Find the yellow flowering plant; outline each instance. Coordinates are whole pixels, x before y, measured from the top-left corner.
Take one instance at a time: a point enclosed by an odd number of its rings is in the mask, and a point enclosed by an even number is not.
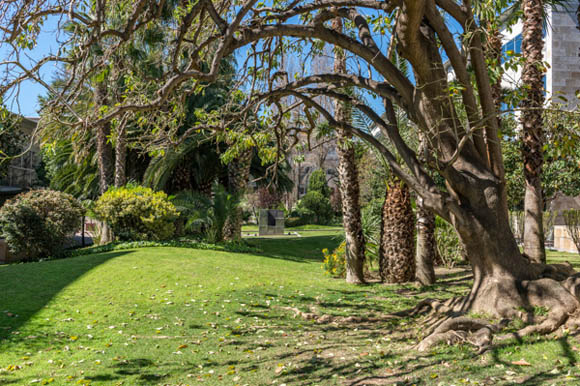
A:
[[[322,250],[324,257],[322,268],[325,272],[327,274],[334,277],[345,277],[346,273],[346,262],[345,258],[346,250],[346,243],[344,240],[331,254],[327,248]]]

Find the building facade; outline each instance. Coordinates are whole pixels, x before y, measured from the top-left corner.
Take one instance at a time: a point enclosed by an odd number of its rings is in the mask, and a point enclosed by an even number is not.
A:
[[[578,98],[580,91],[580,30],[578,24],[578,17],[576,13],[578,9],[578,1],[570,0],[561,6],[549,7],[546,12],[546,21],[544,25],[544,61],[548,64],[544,82],[546,97],[556,103],[561,103],[569,109],[575,109],[578,105]],[[503,52],[502,63],[514,54],[521,54],[522,34],[523,23],[521,21],[509,29],[502,31],[503,39]],[[516,88],[521,86],[521,69],[516,71],[509,69],[505,72],[502,82],[503,87]]]
[[[40,146],[33,140],[38,121],[38,118],[28,118],[22,117],[20,120],[20,127],[19,134],[24,138],[25,148],[22,149],[22,155],[11,160],[5,176],[0,179],[0,193],[5,192],[10,193],[29,189],[37,185],[39,181],[37,173],[38,168],[41,162]]]

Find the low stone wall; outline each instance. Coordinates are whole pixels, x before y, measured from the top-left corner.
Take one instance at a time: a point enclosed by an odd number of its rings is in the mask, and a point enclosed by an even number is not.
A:
[[[555,225],[554,228],[554,248],[559,251],[569,252],[574,253],[579,253],[565,225]]]

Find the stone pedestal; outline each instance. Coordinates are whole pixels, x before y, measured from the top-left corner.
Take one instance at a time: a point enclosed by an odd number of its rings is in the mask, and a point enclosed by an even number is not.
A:
[[[274,235],[284,235],[284,213],[282,210],[278,210],[260,209],[259,222],[259,236]]]

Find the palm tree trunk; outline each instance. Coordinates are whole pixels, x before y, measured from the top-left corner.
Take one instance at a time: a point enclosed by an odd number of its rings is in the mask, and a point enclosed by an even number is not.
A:
[[[244,151],[240,156],[228,164],[228,188],[230,193],[241,196],[245,192],[249,177],[251,162],[253,154],[252,150],[250,149]],[[242,208],[239,206],[229,214],[224,227],[224,239],[232,241],[237,241],[241,240],[241,234],[243,218]]]
[[[360,204],[360,190],[354,148],[351,140],[353,135],[344,128],[336,128],[337,140],[337,151],[339,160],[338,171],[344,227],[346,243],[346,282],[360,284],[364,283],[365,241],[362,226]],[[334,73],[346,73],[346,58],[341,49],[335,46]],[[336,100],[335,107],[335,117],[338,122],[349,122],[349,117],[348,107]],[[334,18],[331,26],[335,31],[342,32],[342,18]]]
[[[393,175],[387,185],[382,214],[381,238],[379,252],[379,260],[380,272],[382,280],[389,283],[400,283],[413,281],[415,277],[416,267],[415,263],[414,216],[411,203],[411,197],[409,187],[403,182]]]
[[[543,22],[542,18],[543,6],[542,0],[523,0],[522,4],[524,19],[522,38],[522,53],[525,60],[522,72],[522,83],[527,86],[527,92],[521,104],[522,110],[521,121],[523,129],[522,152],[524,163],[524,173],[526,185],[524,203],[525,216],[524,251],[531,261],[541,263],[546,261],[543,227],[543,202],[541,180],[543,157],[543,147],[544,139],[542,113],[542,108],[544,103],[543,86],[543,28]]]
[[[486,58],[499,73],[498,78],[494,80],[491,86],[492,96],[498,112],[501,111],[502,93],[501,80],[502,82],[503,69],[501,65],[502,47],[502,36],[496,23],[491,23],[490,21],[487,31],[487,40],[484,45]],[[501,124],[501,118],[498,114],[497,121],[498,119],[498,128]]]
[[[417,205],[417,240],[416,263],[416,280],[422,285],[430,285],[436,282],[436,278],[434,268],[434,262],[436,258],[435,222],[435,215],[423,206],[423,201],[419,196],[416,201]]]

